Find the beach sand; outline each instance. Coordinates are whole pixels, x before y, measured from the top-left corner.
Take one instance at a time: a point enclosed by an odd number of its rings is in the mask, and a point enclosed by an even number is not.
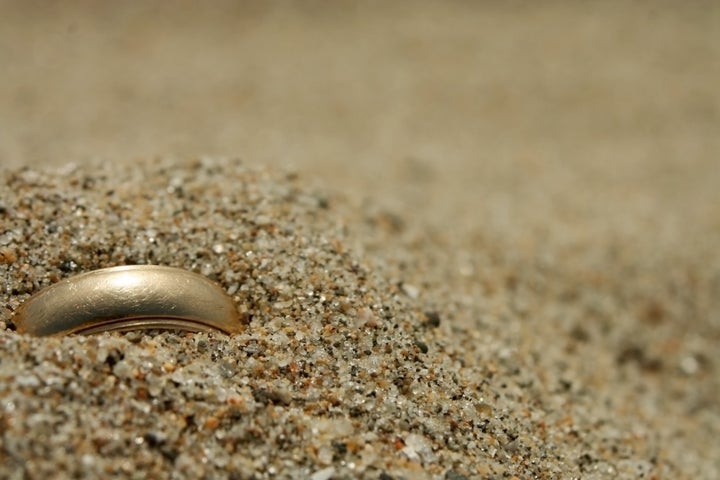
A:
[[[720,354],[720,136],[719,8],[714,2],[606,2],[595,4],[426,2],[409,3],[217,2],[203,9],[184,3],[3,2],[0,6],[0,351],[0,478],[336,478],[409,479],[520,478],[646,479],[720,478]],[[45,338],[17,334],[12,314],[30,295],[61,279],[93,269],[126,264],[157,264],[185,268],[212,278],[234,298],[245,329],[235,336],[153,331]]]

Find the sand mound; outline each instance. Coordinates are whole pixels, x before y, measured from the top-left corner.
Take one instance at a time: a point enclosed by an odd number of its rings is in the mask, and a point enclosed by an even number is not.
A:
[[[5,285],[1,293],[0,382],[2,439],[0,477],[31,476],[174,478],[412,478],[435,477],[455,479],[477,476],[632,478],[673,470],[652,422],[637,416],[632,427],[623,422],[643,410],[632,393],[614,396],[613,387],[640,373],[639,386],[662,367],[661,351],[652,353],[642,340],[623,342],[616,337],[630,331],[607,325],[617,306],[603,301],[617,285],[583,277],[582,269],[553,270],[547,263],[529,264],[491,244],[482,249],[486,276],[478,273],[480,261],[460,251],[443,251],[443,235],[436,231],[414,231],[390,213],[352,205],[341,196],[311,188],[297,174],[246,167],[239,160],[204,159],[185,162],[154,160],[124,166],[66,167],[58,171],[17,170],[4,174],[0,266]],[[186,268],[214,279],[235,298],[246,330],[235,336],[165,332],[138,332],[57,338],[30,338],[13,332],[12,311],[37,290],[76,273],[115,265],[147,263]],[[678,356],[681,378],[708,370],[708,358]],[[557,341],[544,347],[531,340],[538,328],[557,328]],[[593,364],[593,348],[618,350],[615,365]],[[648,303],[647,322],[659,322],[665,311]],[[430,279],[423,275],[458,265],[460,272]],[[592,282],[605,296],[593,297],[581,282]],[[603,340],[602,325],[616,332]]]
[[[53,475],[59,468],[71,475],[127,474],[137,470],[154,479],[176,469],[196,479],[213,472],[236,472],[241,478],[256,472],[328,476],[421,471],[439,474],[455,463],[462,465],[480,452],[492,409],[478,397],[480,386],[460,377],[461,365],[444,353],[433,332],[441,320],[437,312],[425,312],[417,300],[417,286],[389,282],[383,271],[349,249],[348,234],[328,199],[300,189],[295,176],[245,168],[235,160],[202,160],[178,164],[161,161],[119,169],[84,169],[69,167],[57,172],[16,171],[6,175],[3,244],[5,279],[2,319],[9,327],[2,335],[3,361],[0,366],[4,402],[5,475],[21,466],[32,476]],[[108,334],[90,337],[28,338],[13,333],[11,312],[34,291],[75,273],[116,265],[149,263],[192,269],[217,281],[234,297],[247,325],[244,333],[233,337],[171,332]]]

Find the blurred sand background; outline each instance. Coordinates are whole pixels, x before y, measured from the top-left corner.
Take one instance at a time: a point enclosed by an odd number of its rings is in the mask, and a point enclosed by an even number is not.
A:
[[[69,163],[146,161],[157,156],[231,155],[248,164],[291,165],[305,181],[345,195],[350,203],[369,205],[428,240],[408,250],[401,240],[364,247],[406,258],[408,266],[430,274],[428,285],[462,294],[475,310],[512,302],[504,293],[529,284],[522,307],[512,308],[518,341],[554,372],[568,365],[587,382],[600,381],[602,397],[626,398],[644,412],[643,421],[661,431],[658,449],[672,475],[711,479],[718,472],[720,288],[720,3],[708,1],[662,2],[209,2],[201,8],[194,2],[0,2],[0,165],[4,170],[25,165],[40,169]],[[582,340],[580,350],[568,348],[563,335]],[[495,268],[479,268],[485,255],[493,255]]]

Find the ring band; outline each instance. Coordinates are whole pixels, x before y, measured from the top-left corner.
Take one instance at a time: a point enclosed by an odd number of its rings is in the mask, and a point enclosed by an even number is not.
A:
[[[82,274],[63,280],[40,291],[20,306],[13,319],[18,332],[37,336],[64,335],[75,333],[90,334],[108,331],[125,331],[143,329],[174,329],[195,332],[221,331],[227,334],[237,333],[242,330],[238,312],[233,301],[222,288],[204,276],[182,269],[151,265],[136,265],[106,268]]]

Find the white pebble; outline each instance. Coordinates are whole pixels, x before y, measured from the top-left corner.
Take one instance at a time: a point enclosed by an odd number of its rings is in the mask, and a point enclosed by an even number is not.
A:
[[[419,296],[419,288],[411,284],[404,283],[400,286],[404,294],[413,299],[417,299]]]
[[[311,480],[329,480],[335,473],[335,467],[328,467],[321,470],[317,471],[310,476]]]

